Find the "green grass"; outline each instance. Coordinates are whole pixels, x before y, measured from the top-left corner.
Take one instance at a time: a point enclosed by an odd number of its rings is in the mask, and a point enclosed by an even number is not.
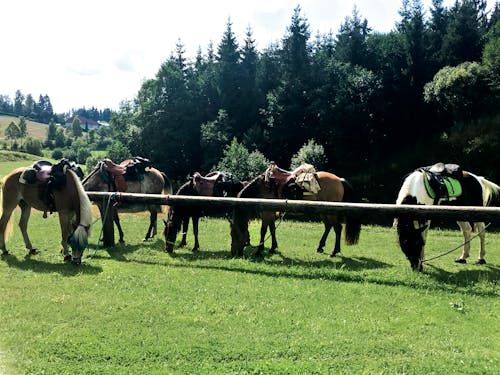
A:
[[[34,212],[29,223],[29,232],[33,243],[42,253],[28,258],[17,225],[8,245],[11,255],[0,259],[0,374],[367,374],[495,374],[500,372],[498,287],[500,256],[500,233],[487,233],[487,266],[460,265],[453,262],[459,251],[426,264],[423,273],[413,273],[398,246],[395,232],[389,226],[363,226],[359,245],[343,248],[341,257],[333,258],[315,252],[322,230],[322,224],[284,220],[278,227],[279,254],[256,259],[252,256],[254,248],[247,248],[243,259],[231,259],[229,223],[220,219],[203,219],[200,224],[201,253],[193,254],[188,248],[176,249],[174,255],[165,254],[163,238],[142,242],[148,223],[148,215],[121,215],[127,243],[106,250],[96,244],[101,231],[97,214],[87,254],[81,267],[63,263],[59,251],[60,233],[57,214],[44,219],[40,212]],[[427,257],[432,257],[457,246],[463,240],[459,230],[432,230],[428,236]],[[31,164],[24,154],[0,153],[0,177],[19,165]],[[252,243],[258,242],[259,222],[250,225]],[[470,259],[476,258],[478,242],[475,238]],[[331,236],[326,247],[331,252],[334,240]],[[187,246],[194,245],[190,231]]]
[[[59,254],[57,217],[53,215],[44,220],[38,212],[30,222],[30,235],[42,253],[26,259],[20,234],[17,230],[8,245],[13,255],[0,261],[0,311],[3,323],[0,328],[0,366],[8,374],[162,374],[171,373],[194,374],[283,374],[358,374],[495,374],[500,370],[498,346],[499,333],[498,266],[500,258],[500,234],[487,235],[487,266],[455,265],[452,254],[427,265],[423,273],[412,272],[398,247],[394,231],[388,227],[364,226],[359,246],[343,247],[341,258],[333,258],[314,252],[323,227],[318,223],[283,221],[278,228],[279,254],[258,259],[251,256],[255,249],[247,248],[244,259],[230,259],[229,223],[220,219],[204,219],[200,224],[201,253],[193,255],[189,249],[176,249],[173,256],[163,253],[163,239],[141,242],[147,227],[147,215],[122,215],[127,244],[108,249],[96,248],[100,224],[94,225],[89,255],[96,253],[94,258],[86,258],[80,267],[64,264]],[[456,246],[462,240],[460,232],[430,230],[428,244],[428,257]],[[256,243],[259,227],[257,222],[251,222],[252,243]],[[187,245],[194,243],[190,231]],[[333,248],[333,237],[327,245]]]

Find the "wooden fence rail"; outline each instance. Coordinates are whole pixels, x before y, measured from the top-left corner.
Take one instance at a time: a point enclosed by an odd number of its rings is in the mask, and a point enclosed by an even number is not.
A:
[[[134,203],[177,206],[197,206],[201,208],[222,208],[249,207],[272,211],[291,212],[297,212],[311,214],[337,214],[359,216],[365,224],[374,218],[391,218],[403,216],[409,216],[413,218],[432,219],[448,219],[458,221],[479,221],[490,222],[500,220],[500,208],[496,207],[458,206],[437,206],[355,203],[296,200],[240,198],[224,198],[193,196],[150,194],[116,193],[97,192],[87,192],[90,201],[106,203],[110,198],[113,203],[117,202],[124,205]],[[105,224],[104,242],[105,246],[114,244],[114,236],[111,240],[113,228],[112,221]]]

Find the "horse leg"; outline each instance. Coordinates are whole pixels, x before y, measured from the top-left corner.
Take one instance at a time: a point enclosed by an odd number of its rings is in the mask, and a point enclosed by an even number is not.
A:
[[[261,225],[260,236],[260,240],[258,248],[255,254],[256,256],[260,256],[262,253],[264,248],[265,236],[267,232],[268,225],[266,221],[264,220],[263,220]]]
[[[21,208],[21,216],[19,221],[19,225],[23,238],[25,245],[28,250],[28,255],[34,255],[38,254],[38,250],[33,247],[28,234],[27,229],[28,223],[30,216],[31,211],[31,207],[23,201],[18,204]]]
[[[482,222],[478,222],[480,223],[476,223],[476,227],[480,241],[480,245],[479,256],[475,263],[478,264],[486,264],[486,262],[484,258],[485,256],[485,224]]]
[[[62,247],[60,251],[64,257],[64,261],[67,262],[71,261],[71,256],[68,250],[68,240],[72,232],[71,219],[72,218],[70,214],[59,212],[59,219],[61,231],[61,245]]]
[[[271,234],[272,241],[272,245],[270,250],[270,254],[272,254],[276,253],[276,250],[278,246],[276,236],[276,227],[274,219],[269,225],[269,229]]]
[[[341,234],[342,230],[342,224],[340,223],[335,223],[333,226],[335,234],[335,244],[334,249],[331,255],[329,256],[334,257],[335,257],[336,254],[340,253]]]
[[[118,230],[119,234],[119,243],[124,243],[124,233],[122,229],[118,213],[118,210],[115,208],[111,208],[113,212],[113,219]]]
[[[179,246],[182,247],[186,246],[187,244],[187,234],[189,225],[189,221],[190,217],[188,216],[182,219],[182,238]]]
[[[463,233],[464,239],[464,248],[461,256],[455,260],[455,262],[460,263],[466,263],[466,259],[469,257],[470,253],[470,244],[471,234],[472,228],[469,222],[459,222],[457,223],[461,229]]]
[[[199,250],[199,242],[198,238],[199,222],[199,218],[198,216],[194,216],[192,217],[193,231],[195,242],[194,246],[192,250],[194,252],[200,251]]]
[[[6,237],[8,237],[8,232],[11,232],[12,224],[10,220],[12,213],[15,208],[15,205],[11,206],[7,206],[5,198],[3,202],[4,206],[2,210],[2,214],[0,220],[0,248],[2,251],[2,255],[8,255],[9,253],[6,247]]]
[[[154,236],[156,233],[157,213],[156,211],[151,210],[150,213],[150,224],[147,232],[145,237],[143,241],[147,241],[150,238],[154,237]]]
[[[329,222],[324,221],[324,232],[320,240],[317,250],[318,253],[323,253],[324,251],[324,249],[323,249],[326,243],[326,240],[332,227],[332,224],[328,223]]]

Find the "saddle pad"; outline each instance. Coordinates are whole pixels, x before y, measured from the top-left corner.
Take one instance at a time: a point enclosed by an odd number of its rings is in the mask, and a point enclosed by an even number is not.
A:
[[[321,189],[314,173],[302,173],[297,176],[295,181],[297,185],[308,192],[314,193],[315,194],[321,190]]]
[[[434,178],[438,178],[440,183],[439,188],[440,186],[441,191],[436,192],[432,186],[427,175],[424,175],[424,183],[426,190],[428,194],[432,199],[441,198],[447,198],[445,199],[455,198],[459,197],[462,193],[462,188],[460,183],[457,179],[447,176],[434,176]]]

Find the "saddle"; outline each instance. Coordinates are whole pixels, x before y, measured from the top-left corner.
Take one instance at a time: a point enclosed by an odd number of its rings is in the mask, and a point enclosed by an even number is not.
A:
[[[463,178],[463,172],[460,166],[456,164],[445,164],[440,162],[430,166],[424,167],[417,169],[424,173],[424,182],[428,195],[434,200],[434,204],[438,203],[440,199],[450,200],[459,197],[462,193],[461,181]]]
[[[193,187],[198,194],[202,196],[214,196],[214,190],[218,180],[221,176],[221,172],[212,172],[208,174],[204,177],[199,172],[195,172],[192,177]]]
[[[68,168],[75,172],[80,179],[83,177],[83,171],[76,163],[67,159],[63,159],[56,164],[52,164],[50,161],[40,160],[36,162],[28,168],[20,175],[19,182],[26,185],[35,185],[39,187],[40,198],[47,207],[51,215],[56,210],[54,194],[54,190],[59,190],[65,185],[66,181],[65,175],[66,175]],[[47,211],[45,209],[43,217],[47,218]]]
[[[127,184],[126,181],[142,181],[147,168],[151,168],[152,164],[150,160],[142,157],[134,157],[133,159],[129,159],[124,161],[119,164],[115,164],[111,159],[104,159],[102,162],[102,168],[111,178],[114,184],[114,191],[125,192],[127,188]]]
[[[284,188],[292,183],[296,184],[301,191],[301,195],[310,195],[315,194],[321,189],[317,180],[315,168],[309,164],[303,163],[293,171],[287,171],[278,167],[275,163],[271,163],[265,174],[266,182],[270,179],[274,179],[278,185],[279,196],[282,196]],[[294,191],[293,196],[298,195]]]

